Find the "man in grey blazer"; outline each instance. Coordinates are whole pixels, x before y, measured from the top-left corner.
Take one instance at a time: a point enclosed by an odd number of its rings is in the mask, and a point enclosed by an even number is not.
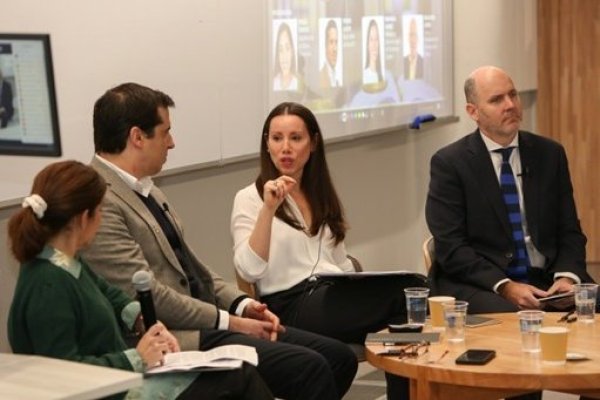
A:
[[[133,296],[131,278],[137,270],[150,270],[154,276],[152,291],[157,316],[177,337],[183,350],[204,350],[227,344],[243,344],[255,347],[259,356],[258,371],[275,396],[290,399],[340,399],[349,388],[357,368],[356,357],[346,345],[335,340],[292,328],[280,326],[278,317],[269,311],[266,306],[250,298],[205,266],[186,243],[180,219],[164,194],[152,184],[151,177],[159,172],[174,144],[170,131],[169,107],[175,106],[173,100],[164,93],[133,83],[126,83],[109,90],[94,105],[94,139],[96,155],[90,164],[106,179],[109,186],[102,210],[102,221],[97,236],[82,255],[94,270]]]
[[[438,151],[431,159],[431,177],[426,206],[426,217],[429,228],[434,237],[436,262],[430,272],[432,291],[469,301],[469,312],[508,312],[520,309],[536,309],[541,307],[538,298],[571,290],[574,283],[593,281],[586,271],[585,256],[586,238],[582,232],[576,210],[566,154],[563,147],[550,139],[519,130],[522,114],[520,99],[512,80],[503,70],[490,66],[477,68],[465,82],[466,111],[479,127],[476,131]],[[524,235],[522,248],[526,249],[526,278],[522,281],[511,278],[509,270],[517,258],[516,244],[508,214],[499,183],[503,159],[501,150],[512,146],[508,162],[512,166],[520,207],[516,211],[523,223],[517,223]]]

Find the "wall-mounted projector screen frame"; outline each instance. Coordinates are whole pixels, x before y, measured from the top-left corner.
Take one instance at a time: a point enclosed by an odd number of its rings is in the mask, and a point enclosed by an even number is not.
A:
[[[431,114],[439,118],[454,116],[453,93],[452,1],[444,0],[392,1],[354,0],[308,1],[270,0],[268,11],[268,105],[272,107],[282,101],[297,101],[306,105],[316,113],[326,138],[361,135],[392,130],[410,123],[417,115]]]
[[[50,39],[49,34],[20,34],[0,33],[0,154],[13,155],[51,156],[58,157],[62,154],[59,130]]]

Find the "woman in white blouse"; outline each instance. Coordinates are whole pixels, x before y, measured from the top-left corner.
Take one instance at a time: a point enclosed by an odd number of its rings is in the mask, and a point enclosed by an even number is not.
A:
[[[353,280],[329,285],[313,278],[316,273],[354,271],[344,244],[347,227],[342,206],[332,182],[325,157],[323,140],[316,118],[310,110],[298,103],[282,103],[274,108],[265,121],[261,141],[261,171],[255,182],[237,193],[233,207],[231,229],[234,242],[234,264],[242,278],[256,284],[260,298],[278,315],[283,323],[339,339],[348,343],[363,342],[367,333],[381,329],[391,322],[404,321],[406,310],[402,287],[407,283],[398,279],[380,278]]]

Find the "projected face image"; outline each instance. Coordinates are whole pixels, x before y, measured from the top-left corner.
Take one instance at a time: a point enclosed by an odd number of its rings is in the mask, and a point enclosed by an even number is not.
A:
[[[326,38],[326,54],[327,60],[331,67],[335,67],[337,62],[338,52],[338,31],[335,25],[327,29]]]
[[[368,35],[368,68],[374,71],[378,70],[377,69],[377,64],[379,57],[379,33],[377,27],[374,22],[369,28]]]
[[[283,21],[279,26],[275,48],[274,90],[296,90],[297,88],[295,47],[294,46],[292,32],[289,25]]]
[[[363,72],[363,84],[374,84],[383,81],[383,76],[380,57],[381,40],[378,25],[375,19],[371,19],[366,32],[366,39],[364,48],[366,61]]]
[[[279,44],[277,49],[279,58],[280,66],[280,70],[281,74],[285,76],[289,76],[292,72],[292,44],[291,39],[287,33],[284,33],[280,38]]]

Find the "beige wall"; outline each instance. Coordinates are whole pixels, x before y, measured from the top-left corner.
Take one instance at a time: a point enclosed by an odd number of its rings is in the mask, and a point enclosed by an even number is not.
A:
[[[454,45],[456,114],[461,118],[458,122],[419,131],[403,131],[331,145],[327,150],[329,165],[351,226],[347,240],[348,251],[361,260],[367,270],[403,268],[423,272],[423,264],[420,248],[422,241],[428,234],[424,218],[424,204],[427,191],[430,157],[439,148],[473,130],[474,126],[463,111],[462,83],[467,74],[482,63],[500,65],[516,76],[516,83],[531,89],[531,79],[522,69],[523,59],[531,58],[531,51],[517,46],[519,38],[514,35],[515,20],[529,14],[534,0],[455,0],[454,23]],[[185,219],[187,239],[203,260],[224,276],[231,279],[233,272],[229,219],[232,200],[236,191],[254,180],[257,172],[256,159],[243,163],[162,178],[157,181],[169,196],[173,205]],[[5,330],[7,313],[17,273],[17,265],[9,256],[8,251],[0,251],[0,351],[9,351]],[[535,92],[524,93],[526,108],[524,128],[531,129],[535,110]],[[0,210],[0,242],[6,246],[6,221],[16,206],[7,206]],[[525,21],[523,30],[535,23],[535,14],[532,21]],[[535,70],[535,53],[529,67]]]

